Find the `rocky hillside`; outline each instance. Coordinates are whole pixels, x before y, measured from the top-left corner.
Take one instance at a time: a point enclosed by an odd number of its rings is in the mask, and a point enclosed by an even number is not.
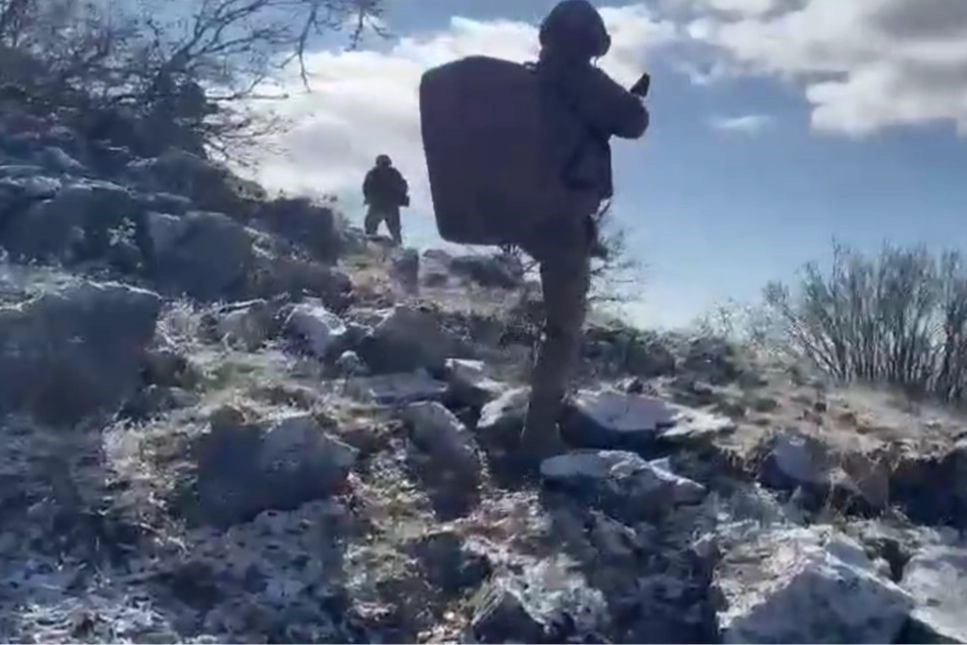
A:
[[[513,261],[394,250],[345,226],[330,208],[295,199],[272,199],[215,164],[178,149],[139,159],[123,139],[94,137],[9,99],[0,108],[0,456],[0,640],[37,642],[455,642],[955,642],[967,639],[967,549],[957,533],[967,515],[967,426],[961,415],[875,392],[831,387],[794,368],[771,363],[715,339],[647,334],[616,325],[588,328],[578,391],[570,403],[564,431],[575,452],[544,462],[539,478],[525,478],[509,456],[526,401],[526,372],[540,320],[533,290]]]

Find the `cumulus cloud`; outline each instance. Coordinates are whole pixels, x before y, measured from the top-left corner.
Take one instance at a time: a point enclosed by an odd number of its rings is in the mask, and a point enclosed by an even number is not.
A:
[[[767,128],[774,122],[771,116],[759,114],[744,115],[729,117],[714,117],[709,120],[709,125],[714,129],[722,132],[749,135],[755,135],[760,133]]]
[[[386,51],[318,51],[307,57],[306,64],[312,76],[312,92],[305,93],[296,72],[280,80],[277,89],[291,96],[276,107],[293,127],[274,144],[285,153],[265,155],[257,172],[259,180],[271,187],[294,192],[326,192],[355,195],[364,175],[378,153],[388,153],[410,181],[414,207],[427,213],[430,200],[420,134],[418,107],[418,87],[421,74],[430,67],[468,55],[483,54],[522,62],[537,59],[537,31],[534,25],[503,20],[483,21],[454,17],[446,29],[398,39]],[[643,4],[601,10],[613,34],[612,51],[601,61],[602,67],[623,83],[633,82],[641,73],[648,51],[677,36],[674,24],[657,19]]]
[[[957,0],[805,0],[795,3],[778,0],[760,14],[724,16],[711,13],[692,19],[685,32],[695,41],[712,47],[746,72],[794,79],[803,85],[805,98],[812,105],[812,124],[817,130],[863,136],[886,127],[941,122],[953,123],[962,132],[967,132],[967,2]],[[734,0],[694,0],[711,5]]]

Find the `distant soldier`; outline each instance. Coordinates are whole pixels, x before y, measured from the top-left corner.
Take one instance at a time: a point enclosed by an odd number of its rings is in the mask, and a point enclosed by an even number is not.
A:
[[[363,186],[365,200],[369,207],[365,220],[365,231],[367,235],[375,235],[381,222],[385,222],[390,234],[397,245],[402,245],[400,208],[409,206],[408,184],[402,175],[393,165],[389,155],[382,154],[377,157],[375,167],[367,173]]]

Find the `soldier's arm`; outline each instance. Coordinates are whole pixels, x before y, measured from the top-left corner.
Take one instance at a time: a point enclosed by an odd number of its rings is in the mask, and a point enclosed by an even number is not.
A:
[[[577,110],[593,129],[604,134],[629,139],[637,139],[643,135],[649,124],[649,115],[641,100],[616,82],[601,70],[595,67],[589,67],[584,74],[579,75],[576,79],[572,91]]]

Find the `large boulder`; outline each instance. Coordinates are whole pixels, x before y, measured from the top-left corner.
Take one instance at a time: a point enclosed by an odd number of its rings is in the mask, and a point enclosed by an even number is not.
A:
[[[419,276],[420,284],[427,287],[434,288],[445,287],[449,286],[451,279],[450,264],[452,260],[452,256],[443,250],[437,249],[427,249],[423,254],[421,259],[418,264]]]
[[[447,397],[448,386],[445,382],[434,380],[422,372],[369,376],[358,376],[346,381],[346,393],[360,401],[377,405],[395,407],[423,401],[442,401]]]
[[[321,302],[305,302],[297,305],[292,309],[285,324],[288,333],[298,338],[313,355],[321,359],[326,359],[334,352],[339,351],[345,343],[348,332],[345,323],[336,315],[324,307]]]
[[[476,640],[483,643],[534,642],[552,643],[565,642],[601,642],[612,622],[606,601],[600,591],[589,586],[584,576],[575,565],[561,558],[541,561],[522,568],[520,574],[496,577],[476,595],[473,602],[474,612],[471,624],[471,633]]]
[[[448,357],[465,357],[468,353],[461,340],[443,328],[439,317],[431,311],[400,305],[385,315],[383,319],[360,345],[357,351],[375,373],[407,372],[423,368],[435,372],[442,372]]]
[[[350,302],[353,286],[350,278],[344,271],[313,261],[272,253],[257,249],[254,268],[250,273],[247,291],[251,297],[270,299],[282,295],[293,297],[303,296],[320,299],[328,308],[337,311],[343,311]]]
[[[728,418],[694,409],[671,404],[659,398],[609,389],[591,391],[580,391],[569,401],[562,423],[562,431],[568,442],[577,447],[588,448],[629,450],[640,452],[652,450],[659,444],[676,444],[699,443],[717,435],[731,431],[736,427]]]
[[[579,447],[641,450],[654,444],[661,430],[675,425],[675,411],[663,400],[652,397],[629,394],[613,390],[579,392],[571,401],[563,425],[563,431],[568,441]]]
[[[491,573],[492,567],[486,556],[475,552],[468,547],[458,533],[450,530],[436,530],[414,539],[407,550],[415,557],[429,582],[447,594],[458,594],[468,589],[478,587]]]
[[[211,212],[192,212],[174,222],[165,220],[169,226],[161,226],[154,234],[155,242],[153,276],[160,288],[169,293],[182,294],[203,301],[212,301],[239,295],[245,288],[245,282],[254,260],[252,241],[245,228],[224,214]]]
[[[136,161],[130,164],[127,170],[128,174],[148,190],[155,192],[170,192],[191,198],[197,208],[204,210],[236,213],[243,205],[240,193],[240,184],[226,168],[199,156],[178,148],[170,148],[157,157]]]
[[[186,514],[192,521],[223,526],[249,521],[261,512],[269,510],[293,510],[306,503],[329,496],[342,488],[357,456],[356,449],[325,434],[311,416],[291,416],[254,423],[246,423],[231,409],[213,417],[211,432],[199,438],[191,451],[198,467],[193,485],[184,492],[188,499]]]
[[[703,485],[672,473],[664,462],[647,462],[637,454],[619,451],[578,451],[547,459],[542,464],[540,470],[543,481],[551,488],[562,489],[591,504],[598,506],[617,517],[631,521],[652,520],[660,518],[678,506],[698,504],[704,499],[707,491]]]
[[[449,264],[449,269],[451,273],[465,280],[485,287],[509,289],[519,288],[524,284],[524,267],[517,258],[507,255],[465,255],[452,258]]]
[[[335,213],[330,207],[313,204],[308,198],[280,198],[275,200],[261,204],[256,215],[264,227],[286,240],[307,250],[313,258],[322,261],[331,262],[336,260],[341,250],[341,237],[337,226]]]
[[[122,285],[78,282],[61,286],[18,305],[0,307],[0,413],[21,412],[31,414],[44,422],[56,425],[70,425],[91,414],[109,410],[124,401],[138,386],[138,376],[146,346],[152,339],[162,300],[154,293]]]
[[[937,643],[958,643],[967,642],[967,615],[964,610],[967,605],[967,549],[949,546],[929,546],[912,558],[903,571],[902,587],[910,593],[916,603],[911,626],[916,638],[908,642]]]
[[[766,532],[740,543],[727,553],[716,572],[715,585],[725,605],[718,613],[719,628],[726,643],[880,643],[895,642],[914,606],[910,596],[888,579],[882,577],[859,545],[843,535],[819,527],[810,529],[797,528]]]
[[[447,380],[451,387],[454,398],[461,404],[476,408],[481,408],[500,396],[509,389],[507,385],[494,379],[489,375],[487,367],[483,361],[464,359],[448,359],[445,364]]]
[[[955,444],[944,450],[923,451],[912,445],[905,445],[890,474],[889,487],[891,502],[900,506],[911,519],[921,524],[948,524],[962,529],[967,527],[967,438],[962,438]]]
[[[215,322],[215,330],[219,338],[231,346],[243,348],[249,351],[254,351],[260,348],[272,334],[277,308],[263,299],[248,302],[234,303],[221,311],[219,319]]]
[[[476,428],[481,440],[489,444],[510,445],[516,442],[523,428],[526,417],[530,395],[530,388],[524,387],[507,391],[483,407]]]
[[[3,242],[8,251],[16,258],[59,262],[67,265],[90,260],[106,260],[122,269],[133,271],[141,268],[147,263],[151,248],[145,215],[129,191],[115,184],[89,181],[63,188],[51,199],[37,202],[13,218],[7,227]]]
[[[414,441],[423,450],[431,455],[438,470],[450,471],[458,475],[461,479],[476,483],[480,477],[480,463],[475,446],[473,436],[469,431],[447,408],[436,402],[421,402],[410,405],[402,411],[402,418],[411,428]]]

